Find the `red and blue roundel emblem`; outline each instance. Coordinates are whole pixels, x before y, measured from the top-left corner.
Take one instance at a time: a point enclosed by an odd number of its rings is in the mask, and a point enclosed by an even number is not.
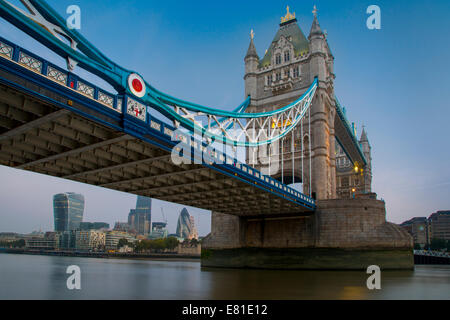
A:
[[[144,80],[138,75],[134,73],[129,75],[128,80],[128,86],[131,92],[136,96],[140,98],[144,97],[146,92],[146,86]]]

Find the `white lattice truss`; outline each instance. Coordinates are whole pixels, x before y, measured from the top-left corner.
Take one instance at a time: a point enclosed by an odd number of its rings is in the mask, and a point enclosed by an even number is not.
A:
[[[77,42],[73,39],[60,27],[48,21],[35,7],[29,0],[19,0],[26,8],[30,12],[27,12],[16,6],[9,1],[5,0],[2,0],[16,10],[36,23],[44,28],[55,37],[65,44],[69,40],[70,46],[73,50],[77,50]],[[67,65],[69,70],[73,71],[77,64],[77,62],[68,56],[67,59]]]
[[[296,102],[290,107],[279,112],[270,113],[269,115],[265,114],[246,114],[240,117],[223,117],[202,112],[196,112],[177,106],[173,106],[175,112],[183,118],[204,129],[208,135],[213,137],[222,136],[224,141],[230,144],[234,144],[245,139],[248,141],[247,145],[254,146],[269,144],[284,137],[294,129],[305,116],[312,103],[317,87],[314,87],[300,100]],[[180,123],[175,121],[175,127],[180,127]],[[203,121],[206,117],[207,125],[203,125]]]

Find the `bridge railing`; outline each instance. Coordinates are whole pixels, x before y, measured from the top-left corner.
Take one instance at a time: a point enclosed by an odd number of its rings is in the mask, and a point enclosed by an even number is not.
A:
[[[434,257],[439,257],[450,258],[450,253],[448,252],[433,251],[423,250],[414,250],[414,254],[417,255],[429,256]]]
[[[122,101],[120,97],[98,87],[87,81],[80,78],[76,75],[61,68],[52,63],[41,58],[25,49],[18,46],[1,37],[0,38],[0,56],[10,60],[24,67],[53,81],[58,84],[66,87],[113,110],[120,113],[122,112]]]
[[[0,37],[0,57],[47,79],[58,86],[68,89],[74,94],[78,94],[111,110],[123,116],[126,121],[134,122],[140,125],[145,124],[149,131],[166,140],[174,149],[185,147],[190,149],[195,157],[210,166],[223,166],[229,171],[233,173],[236,179],[253,181],[256,186],[264,188],[282,195],[292,201],[297,202],[312,209],[316,207],[315,200],[269,176],[264,175],[259,171],[250,166],[235,159],[200,140],[183,133],[178,129],[159,120],[148,112],[148,106],[141,100],[135,96],[113,94],[79,77],[73,73],[65,70],[38,56]],[[206,155],[208,160],[204,161]]]

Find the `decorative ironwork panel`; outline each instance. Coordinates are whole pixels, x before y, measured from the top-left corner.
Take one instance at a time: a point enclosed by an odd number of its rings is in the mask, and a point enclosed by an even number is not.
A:
[[[50,66],[49,65],[47,72],[47,76],[51,79],[64,85],[66,85],[67,81],[67,74],[64,73]]]
[[[20,52],[19,57],[19,63],[27,67],[33,71],[38,73],[42,73],[42,62],[22,52]]]
[[[153,121],[152,120],[150,124],[151,128],[152,128],[156,130],[161,131],[161,125],[158,123]]]
[[[168,136],[172,137],[173,133],[173,131],[166,127],[164,127],[164,134],[168,135]]]
[[[12,47],[1,42],[0,43],[0,55],[1,55],[10,59],[12,59],[13,55],[13,47]]]
[[[117,101],[117,109],[120,111],[122,111],[122,104],[123,106],[122,98],[118,98]]]
[[[176,141],[180,141],[186,144],[188,144],[188,139],[185,135],[178,133],[176,133],[173,138]]]
[[[77,91],[82,93],[92,98],[94,98],[94,88],[87,85],[82,82],[78,81],[77,90]]]
[[[113,97],[112,97],[108,95],[103,93],[104,92],[99,91],[98,100],[99,101],[108,106],[112,108],[114,107],[114,101]]]
[[[127,109],[127,113],[132,116],[140,120],[145,121],[146,119],[146,106],[130,98],[128,98]]]

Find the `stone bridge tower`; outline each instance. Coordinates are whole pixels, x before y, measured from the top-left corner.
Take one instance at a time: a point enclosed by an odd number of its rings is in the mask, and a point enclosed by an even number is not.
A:
[[[315,77],[320,81],[311,109],[311,119],[305,119],[303,134],[297,126],[292,137],[286,137],[280,145],[272,144],[269,153],[258,152],[256,157],[253,149],[249,149],[247,162],[287,184],[303,180],[304,193],[309,194],[309,172],[311,172],[312,192],[317,199],[317,209],[310,215],[259,215],[248,217],[212,212],[211,232],[202,242],[202,266],[207,267],[288,269],[317,269],[366,270],[369,265],[377,265],[383,269],[413,269],[414,262],[411,236],[399,227],[386,221],[385,203],[370,196],[350,197],[350,192],[358,188],[362,193],[371,191],[371,148],[365,131],[358,142],[368,163],[361,175],[356,176],[353,164],[346,168],[336,168],[336,154],[339,160],[346,160],[344,152],[340,153],[336,137],[341,141],[343,126],[336,104],[334,89],[333,56],[329,48],[325,34],[320,28],[316,9],[309,37],[305,37],[298,25],[294,15],[289,12],[282,19],[279,30],[262,60],[257,54],[252,33],[252,38],[245,59],[245,80],[246,94],[251,96],[250,112],[262,112],[274,110],[295,101],[309,88]],[[273,166],[282,150],[287,151],[283,158],[282,166]],[[307,160],[301,173],[301,156],[307,156]],[[336,199],[336,182],[339,178],[339,195],[341,199]],[[292,167],[291,149],[292,144],[294,148],[294,171]],[[355,141],[347,141],[346,147],[353,146]],[[311,135],[309,135],[309,120],[311,120]],[[309,154],[313,165],[309,168]],[[347,179],[356,185],[344,183]],[[309,146],[311,140],[311,153]]]
[[[247,112],[265,112],[274,110],[284,106],[298,99],[310,86],[317,76],[319,82],[319,86],[311,108],[311,120],[307,117],[303,124],[303,136],[299,126],[293,134],[263,150],[249,150],[247,162],[253,166],[268,173],[286,184],[303,182],[304,194],[310,194],[317,199],[336,199],[336,170],[334,124],[335,115],[334,82],[335,76],[333,72],[334,58],[329,48],[326,36],[319,25],[316,8],[313,12],[314,18],[308,39],[304,34],[297,23],[295,13],[290,13],[288,7],[286,16],[282,18],[279,29],[264,57],[260,59],[255,48],[253,30],[251,36],[251,41],[245,59],[245,94],[251,96],[251,104]],[[312,168],[308,167],[310,150],[312,159]],[[311,138],[309,134],[309,123],[311,123]],[[263,169],[270,163],[269,171]],[[313,190],[308,190],[311,184]],[[308,149],[311,141],[311,150]],[[303,166],[301,160],[303,156]]]

